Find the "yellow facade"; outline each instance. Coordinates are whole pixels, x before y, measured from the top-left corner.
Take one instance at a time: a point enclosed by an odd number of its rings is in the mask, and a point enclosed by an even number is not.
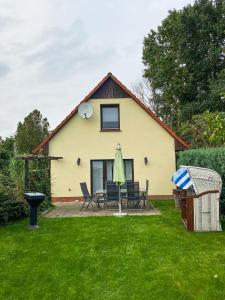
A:
[[[134,180],[140,182],[140,187],[145,188],[145,179],[149,179],[149,195],[164,196],[171,195],[173,186],[171,182],[171,176],[175,170],[175,147],[174,138],[153,119],[131,98],[113,99],[90,99],[89,102],[93,104],[94,114],[90,119],[83,119],[76,113],[57,133],[49,142],[49,155],[54,156],[62,156],[63,160],[52,161],[51,174],[53,199],[59,197],[81,197],[80,182],[86,181],[90,190],[91,172],[90,160],[98,159],[114,159],[115,150],[117,143],[121,144],[124,159],[133,159],[134,165]],[[120,132],[101,132],[100,115],[100,104],[120,104]],[[149,163],[145,166],[144,157],[148,157]],[[77,158],[81,159],[80,166],[77,165]]]

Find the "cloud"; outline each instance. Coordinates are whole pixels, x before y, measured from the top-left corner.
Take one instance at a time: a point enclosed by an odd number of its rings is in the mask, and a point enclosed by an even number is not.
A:
[[[0,62],[0,78],[3,77],[4,77],[9,73],[10,69],[10,67],[6,64]]]
[[[91,45],[87,32],[86,33],[83,24],[80,20],[72,23],[69,29],[54,28],[44,33],[39,42],[39,45],[30,53],[25,58],[25,63],[32,64],[37,63],[39,66],[40,77],[51,81],[54,80],[64,80],[69,77],[72,76],[78,72],[88,71],[95,66],[97,62],[102,65],[106,60],[110,60],[112,56],[116,56],[116,50],[112,47],[107,49],[103,48],[97,48]]]
[[[2,15],[1,13],[0,18],[0,31],[4,30],[6,27],[13,25],[14,21],[13,18],[10,17],[6,15]]]
[[[35,108],[39,109],[49,120],[53,129],[99,81],[107,72],[111,71],[123,82],[128,86],[142,76],[142,45],[144,36],[152,29],[156,28],[166,16],[169,9],[178,9],[194,0],[145,0],[133,1],[125,0],[121,1],[117,0],[106,1],[102,0],[91,1],[87,0],[19,0],[0,0],[1,4],[0,19],[0,87],[1,91],[0,100],[0,136],[6,136],[15,133],[17,123],[21,120]]]

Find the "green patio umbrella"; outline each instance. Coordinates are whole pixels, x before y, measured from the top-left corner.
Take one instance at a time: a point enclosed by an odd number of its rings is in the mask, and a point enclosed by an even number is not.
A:
[[[117,144],[115,155],[114,165],[113,170],[114,170],[113,175],[113,180],[119,187],[119,202],[118,200],[119,208],[119,213],[115,214],[118,215],[127,215],[123,213],[121,211],[121,190],[120,192],[121,184],[122,186],[125,182],[125,176],[123,159],[122,154],[121,148],[120,144]]]

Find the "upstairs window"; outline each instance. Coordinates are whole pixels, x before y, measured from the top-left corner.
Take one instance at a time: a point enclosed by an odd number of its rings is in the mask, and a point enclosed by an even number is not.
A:
[[[101,105],[101,129],[104,130],[118,130],[120,129],[119,110],[119,106],[118,104],[112,105]]]

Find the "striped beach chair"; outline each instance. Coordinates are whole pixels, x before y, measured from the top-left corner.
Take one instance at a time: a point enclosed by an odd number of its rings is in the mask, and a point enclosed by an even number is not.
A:
[[[186,167],[182,167],[178,169],[172,177],[172,182],[174,182],[177,187],[181,189],[188,189],[192,187],[193,186],[191,178],[187,168]]]
[[[180,190],[175,191],[174,195],[178,195],[181,212],[181,216],[185,225],[188,230],[195,231],[222,231],[219,216],[220,194],[221,194],[222,182],[221,177],[216,171],[209,169],[199,167],[191,166],[181,166],[178,170],[172,177],[172,181]],[[177,199],[174,197],[176,203]]]

